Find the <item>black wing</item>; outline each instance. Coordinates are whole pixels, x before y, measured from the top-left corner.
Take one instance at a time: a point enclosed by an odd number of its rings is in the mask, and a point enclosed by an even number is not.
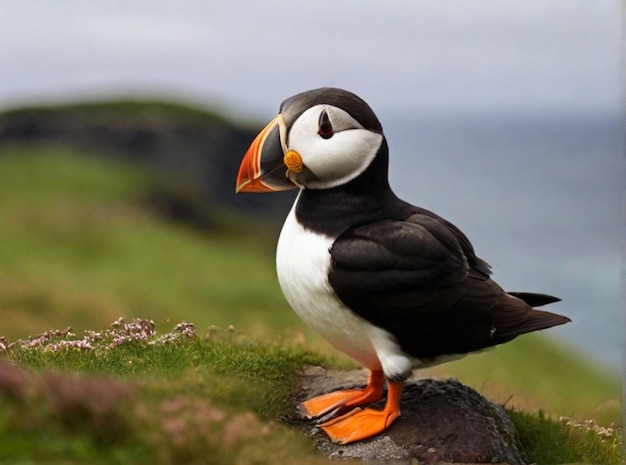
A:
[[[489,277],[489,266],[473,254],[473,249],[461,232],[448,223],[426,213],[417,213],[402,221],[385,220],[349,229],[336,240],[331,249],[332,265],[328,280],[339,299],[360,316],[394,334],[403,350],[419,358],[428,359],[447,354],[463,354],[506,342],[521,334],[565,323],[570,319],[552,313],[535,310],[523,300],[506,293]]]

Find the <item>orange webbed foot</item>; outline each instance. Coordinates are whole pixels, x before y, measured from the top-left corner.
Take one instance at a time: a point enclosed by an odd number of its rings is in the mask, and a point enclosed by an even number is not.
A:
[[[367,386],[362,390],[356,389],[335,391],[330,393],[315,397],[304,402],[300,406],[302,413],[309,418],[315,418],[327,415],[334,415],[362,405],[366,405],[380,400],[383,396],[383,389],[384,377],[382,372],[372,371],[370,374]]]
[[[339,444],[346,444],[369,438],[378,434],[386,430],[391,424],[396,419],[400,416],[400,411],[395,411],[377,410],[370,408],[363,409],[357,408],[350,412],[320,425],[320,427],[328,436],[332,442]]]
[[[329,437],[335,443],[342,444],[346,444],[369,438],[378,434],[384,431],[400,416],[399,403],[403,382],[389,382],[389,388],[388,399],[384,410],[376,410],[371,408],[361,409],[355,409],[346,414],[328,421],[319,426]]]

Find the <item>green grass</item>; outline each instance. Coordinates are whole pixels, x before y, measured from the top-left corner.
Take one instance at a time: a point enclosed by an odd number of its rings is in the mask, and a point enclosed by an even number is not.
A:
[[[273,237],[263,238],[263,230],[246,233],[217,231],[205,236],[184,226],[167,223],[149,214],[139,201],[155,179],[128,165],[104,162],[65,152],[27,153],[17,151],[0,157],[0,238],[0,307],[15,315],[1,327],[5,336],[21,337],[53,327],[71,325],[79,329],[102,326],[120,316],[149,316],[157,322],[188,319],[205,328],[211,325],[245,327],[251,329],[283,328],[296,326],[297,320],[283,300],[275,279],[273,257]]]
[[[0,461],[81,463],[85,461],[100,463],[243,463],[253,455],[255,463],[325,463],[324,459],[316,455],[308,440],[278,422],[284,416],[293,414],[295,388],[300,370],[306,365],[332,363],[319,355],[300,347],[278,343],[259,343],[241,337],[231,330],[214,331],[209,340],[175,330],[163,336],[151,331],[152,322],[117,324],[111,329],[89,333],[90,350],[79,350],[77,345],[60,348],[60,341],[74,343],[82,338],[64,330],[17,342],[0,353]],[[516,426],[519,440],[532,464],[585,463],[620,464],[621,437],[618,430],[598,427],[590,422],[570,425],[546,417],[543,413],[531,414],[513,409],[510,414]]]
[[[614,428],[599,427],[589,422],[584,423],[561,421],[555,421],[549,418],[541,411],[537,414],[530,414],[514,410],[509,412],[516,429],[517,438],[531,463],[544,464],[592,464],[619,465],[623,464],[623,453],[622,432]]]
[[[314,451],[308,440],[278,423],[282,416],[291,413],[293,406],[293,393],[301,368],[307,364],[324,362],[321,357],[301,348],[279,344],[262,344],[238,340],[231,331],[221,331],[210,341],[196,337],[180,337],[170,342],[158,342],[156,335],[137,340],[128,337],[113,348],[108,348],[113,336],[94,342],[91,351],[72,348],[51,350],[48,343],[33,348],[11,347],[1,356],[13,365],[0,364],[0,463],[44,462],[49,463],[178,463],[246,463],[250,458],[256,463],[325,463]],[[52,342],[77,340],[65,334],[53,338]],[[120,330],[116,336],[127,334]]]
[[[266,419],[276,419],[290,412],[290,400],[298,373],[304,365],[324,363],[324,358],[300,347],[281,343],[261,343],[243,338],[228,330],[219,330],[213,334],[213,340],[208,341],[197,337],[177,339],[174,343],[158,343],[150,345],[141,340],[126,340],[116,348],[108,349],[103,342],[95,342],[96,350],[81,350],[76,348],[51,350],[41,346],[31,349],[13,348],[6,351],[4,358],[14,364],[38,371],[53,369],[92,375],[106,374],[125,379],[148,379],[160,382],[165,379],[177,384],[175,392],[210,398],[220,406],[242,411],[251,410]],[[58,337],[57,339],[77,340],[77,337]]]
[[[206,235],[184,225],[168,222],[153,214],[143,200],[159,179],[135,167],[61,150],[15,150],[0,155],[0,313],[4,316],[0,335],[13,340],[54,328],[73,327],[77,333],[90,328],[103,328],[121,316],[153,319],[159,328],[173,326],[172,322],[194,321],[200,338],[177,346],[149,347],[130,344],[105,354],[70,351],[59,353],[18,351],[9,356],[12,362],[35,371],[33,399],[42,409],[16,404],[1,404],[0,463],[11,463],[7,451],[19,451],[17,463],[202,463],[193,460],[213,454],[234,463],[250,463],[259,451],[272,458],[257,463],[289,463],[287,452],[304,451],[299,463],[316,460],[307,441],[275,422],[288,411],[293,379],[301,364],[319,360],[323,353],[327,363],[351,365],[327,346],[302,326],[281,295],[274,272],[275,231],[270,227],[223,221]],[[610,463],[611,444],[599,445],[556,420],[562,414],[582,422],[591,418],[601,425],[622,424],[620,381],[545,338],[531,334],[491,351],[442,366],[424,374],[456,377],[495,400],[527,413],[512,415],[524,434],[526,446],[536,463],[556,463],[538,439],[552,430],[568,438],[558,460]],[[74,371],[86,377],[132,384],[137,401],[126,409],[134,414],[132,421],[123,416],[117,419],[129,428],[128,443],[115,438],[113,448],[101,445],[99,433],[84,425],[71,431],[55,414],[43,389],[49,368],[61,370],[69,377]],[[200,440],[200,429],[214,428],[217,439],[228,429],[228,420],[207,426],[193,411],[226,412],[228,417],[268,431],[267,436],[250,434],[231,450],[220,449],[219,440]],[[182,418],[196,430],[186,431],[180,447],[156,414],[170,407],[172,425]],[[234,338],[211,343],[202,340],[208,330],[216,338]],[[213,325],[224,328],[232,324],[236,331],[209,330]]]

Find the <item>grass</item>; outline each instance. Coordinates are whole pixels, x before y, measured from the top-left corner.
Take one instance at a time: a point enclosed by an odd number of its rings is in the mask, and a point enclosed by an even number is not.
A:
[[[93,463],[185,463],[302,463],[324,463],[306,439],[276,422],[292,409],[291,399],[298,373],[305,364],[321,363],[321,357],[303,349],[279,344],[259,344],[238,339],[232,331],[215,332],[211,341],[175,330],[160,337],[150,329],[151,321],[118,323],[117,329],[90,333],[91,349],[81,349],[78,344],[59,347],[59,341],[76,342],[79,338],[66,331],[51,332],[5,350],[2,358],[12,363],[0,364],[0,462]]]
[[[104,328],[120,316],[150,318],[160,327],[171,327],[173,321],[194,321],[200,338],[162,347],[128,343],[106,353],[71,350],[56,352],[18,350],[7,356],[11,362],[31,370],[34,403],[1,404],[0,462],[9,462],[8,450],[16,453],[20,463],[144,463],[196,463],[197,457],[222,457],[226,463],[290,463],[289,453],[301,463],[318,461],[306,440],[276,422],[290,408],[287,402],[295,374],[301,365],[312,361],[348,365],[352,362],[326,356],[335,352],[304,328],[284,301],[275,278],[274,261],[275,230],[268,226],[242,227],[233,222],[219,225],[207,234],[159,218],[146,207],[144,199],[158,179],[134,167],[62,150],[15,150],[6,151],[0,160],[0,312],[4,315],[1,335],[13,340],[54,328],[72,326],[76,335],[90,328]],[[529,335],[491,351],[433,369],[425,375],[454,376],[512,409],[515,422],[524,433],[525,446],[536,463],[590,462],[611,463],[612,444],[587,441],[582,431],[557,421],[560,415],[604,425],[622,424],[620,381],[545,338]],[[112,439],[114,447],[102,446],[91,420],[68,427],[55,412],[43,388],[51,382],[49,370],[61,370],[59,385],[82,383],[88,391],[91,379],[132,391],[133,405],[113,410],[112,415],[129,428],[126,440]],[[268,435],[250,434],[230,449],[219,448],[230,423],[226,418],[252,425]],[[541,441],[552,429],[568,439],[558,461],[546,453],[553,450]],[[163,418],[169,418],[167,425],[189,425],[180,438],[166,427]],[[196,411],[222,420],[205,424]],[[215,441],[200,435],[200,431],[215,431]],[[234,325],[234,332],[209,329]],[[213,341],[203,340],[208,331]],[[250,458],[262,453],[268,458]],[[81,382],[72,377],[79,372]],[[130,421],[123,413],[132,412]]]
[[[315,454],[309,441],[279,423],[279,419],[294,412],[293,395],[300,370],[308,364],[330,364],[329,360],[300,346],[252,342],[230,330],[213,331],[210,339],[197,337],[192,324],[178,324],[171,332],[159,336],[151,320],[134,320],[127,323],[118,320],[107,330],[86,332],[83,338],[68,330],[53,331],[10,344],[5,341],[0,357],[0,462],[82,463],[88,461],[98,463],[249,463],[327,463],[325,459]],[[620,464],[620,436],[618,430],[598,427],[589,422],[581,424],[550,419],[541,412],[537,415],[511,410],[521,445],[533,463],[587,463]]]
[[[157,322],[186,319],[195,321],[201,327],[234,325],[241,327],[261,329],[296,326],[298,320],[286,307],[274,276],[273,239],[253,241],[250,234],[218,230],[208,235],[202,235],[184,226],[165,223],[147,212],[140,201],[155,179],[130,166],[100,161],[65,152],[32,153],[17,151],[0,158],[0,237],[0,306],[16,316],[3,325],[4,336],[21,337],[53,327],[71,325],[80,330],[104,325],[123,314],[129,317],[148,315]],[[267,324],[259,325],[268,315],[272,315]]]
[[[111,329],[95,332],[87,330],[87,336],[80,338],[70,330],[47,332],[40,337],[30,338],[5,351],[5,359],[14,364],[36,370],[55,369],[91,375],[106,374],[126,379],[153,379],[159,382],[166,378],[180,384],[175,392],[214,399],[220,406],[243,411],[252,410],[265,419],[275,419],[290,412],[289,399],[299,372],[304,365],[324,363],[323,357],[293,345],[281,343],[262,344],[237,334],[232,330],[214,330],[209,339],[196,337],[194,325],[182,323],[169,333],[158,337],[152,320],[136,319],[129,322],[116,322]],[[83,340],[88,340],[88,347],[84,344]]]
[[[530,414],[515,410],[509,412],[515,426],[517,437],[531,463],[544,464],[593,464],[618,465],[623,464],[623,434],[620,430],[613,428],[599,427],[589,421],[581,423],[568,419],[557,421],[549,418],[541,411],[537,414]]]

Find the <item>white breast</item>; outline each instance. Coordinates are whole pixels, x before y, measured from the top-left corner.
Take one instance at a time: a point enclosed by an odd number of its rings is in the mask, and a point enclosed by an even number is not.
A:
[[[304,322],[334,345],[338,349],[355,359],[368,368],[377,370],[384,369],[386,375],[390,377],[405,375],[411,368],[411,361],[402,353],[390,334],[361,318],[341,303],[334,293],[328,281],[328,274],[330,267],[330,249],[335,239],[306,230],[296,221],[294,205],[283,226],[278,243],[277,252],[277,272],[280,285],[287,300],[293,309]]]

